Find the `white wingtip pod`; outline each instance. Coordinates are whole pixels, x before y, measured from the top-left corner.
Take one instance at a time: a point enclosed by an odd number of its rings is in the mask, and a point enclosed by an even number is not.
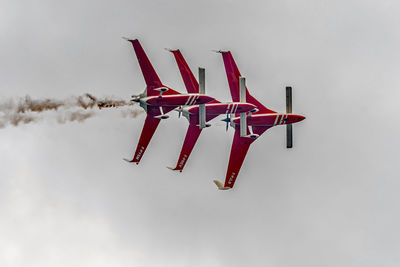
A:
[[[163,48],[165,49],[165,50],[172,53],[180,50],[178,49],[177,49]]]
[[[218,53],[222,53],[220,54],[225,53],[228,51],[220,50],[210,50],[213,52]]]
[[[230,187],[224,187],[224,186],[220,181],[216,180],[212,181],[216,184],[219,190],[228,190],[232,188]]]

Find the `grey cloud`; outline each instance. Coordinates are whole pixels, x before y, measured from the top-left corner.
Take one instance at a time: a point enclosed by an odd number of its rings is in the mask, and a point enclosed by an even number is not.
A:
[[[131,46],[120,36],[139,37],[163,83],[184,93],[184,87],[172,56],[164,51],[163,47],[180,48],[194,72],[198,66],[206,67],[206,92],[224,101],[230,100],[221,57],[208,51],[212,49],[231,50],[251,92],[265,105],[279,111],[284,111],[284,86],[290,84],[294,89],[294,111],[308,118],[294,127],[294,148],[289,152],[284,146],[284,127],[272,129],[256,141],[249,151],[234,190],[220,193],[211,180],[225,177],[233,131],[226,133],[223,127],[210,127],[204,131],[183,174],[171,172],[164,167],[176,162],[188,123],[174,117],[162,122],[139,165],[130,165],[120,159],[132,155],[140,134],[144,116],[139,114],[135,120],[121,116],[122,109],[101,112],[83,124],[54,125],[45,123],[8,127],[0,130],[0,184],[0,209],[1,221],[0,262],[5,266],[69,266],[74,265],[111,266],[399,266],[399,234],[397,150],[399,146],[398,103],[400,81],[398,77],[400,37],[397,30],[399,6],[397,1],[283,1],[277,2],[249,1],[245,4],[233,1],[122,1],[43,1],[33,4],[28,1],[4,2],[0,4],[1,84],[0,95],[3,99],[28,95],[40,98],[62,99],[89,91],[96,95],[117,95],[127,100],[131,94],[142,92],[145,85]]]

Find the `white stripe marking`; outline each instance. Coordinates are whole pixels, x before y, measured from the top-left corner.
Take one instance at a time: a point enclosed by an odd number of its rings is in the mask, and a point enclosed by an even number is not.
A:
[[[229,113],[229,109],[231,104],[227,104],[229,105],[227,106],[225,114],[228,114]]]
[[[232,112],[235,114],[236,113],[237,105],[238,104],[234,104],[234,107]]]
[[[279,124],[283,124],[282,123],[284,116],[285,115],[282,115],[280,120]]]
[[[274,123],[274,127],[276,125],[279,117],[279,115],[277,115],[275,120]]]
[[[235,104],[232,104],[231,108],[230,113],[233,113],[233,110],[235,106]]]
[[[190,105],[193,105],[200,96],[198,95],[196,96],[192,99],[192,101]]]
[[[193,105],[193,104],[195,100],[198,96],[194,95],[189,105]]]
[[[189,101],[188,105],[192,105],[192,103],[195,98],[195,96],[192,96],[191,100]]]
[[[186,106],[187,105],[189,101],[192,96],[188,96],[190,97],[188,98],[184,105]]]

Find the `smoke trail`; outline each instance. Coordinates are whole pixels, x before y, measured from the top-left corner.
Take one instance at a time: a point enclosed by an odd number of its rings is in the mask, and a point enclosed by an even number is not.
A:
[[[67,112],[64,114],[58,116],[57,118],[57,122],[63,124],[69,121],[75,121],[82,122],[91,117],[95,115],[95,113],[93,112],[73,111],[75,112]]]
[[[47,110],[57,110],[61,105],[62,107],[63,103],[59,101],[49,99],[41,100],[33,100],[28,96],[27,95],[24,99],[20,99],[16,108],[17,109],[17,113],[23,113],[27,111],[37,112],[41,112]]]
[[[17,126],[21,124],[25,124],[38,121],[40,119],[39,117],[27,114],[15,113],[8,113],[0,117],[0,128],[4,128],[8,123],[14,126]]]
[[[126,118],[127,117],[131,118],[135,118],[139,115],[144,113],[144,111],[142,110],[122,110],[121,113],[122,116]]]
[[[64,123],[72,121],[82,122],[89,118],[95,116],[96,112],[105,108],[113,108],[124,107],[134,105],[134,103],[109,97],[107,98],[99,99],[88,93],[83,95],[62,100],[50,99],[33,99],[28,95],[22,98],[16,99],[10,99],[0,103],[0,128],[4,128],[8,125],[18,126],[22,124],[26,124],[36,122],[43,119],[44,112],[52,112],[57,114],[56,121],[59,123]],[[129,117],[134,118],[143,112],[138,110],[122,110],[121,115],[124,117]]]
[[[45,99],[32,100],[30,96],[26,96],[17,100],[17,103],[13,99],[0,103],[0,112],[7,112],[24,113],[28,111],[33,112],[41,112],[49,110],[57,110],[61,107],[68,107],[66,108],[79,107],[85,109],[91,109],[95,107],[101,108],[118,107],[133,105],[133,103],[122,100],[114,99],[110,98],[98,99],[92,95],[88,93],[84,94],[84,95],[76,97],[72,97],[65,100]]]

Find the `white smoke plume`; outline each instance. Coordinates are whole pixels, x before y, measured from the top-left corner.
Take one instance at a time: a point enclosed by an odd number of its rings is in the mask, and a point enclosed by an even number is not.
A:
[[[64,100],[48,99],[33,99],[29,96],[17,99],[10,99],[0,103],[0,128],[4,128],[8,125],[17,126],[30,123],[37,122],[46,118],[44,113],[49,112],[56,113],[56,121],[59,123],[64,123],[73,121],[82,122],[91,117],[95,116],[97,112],[105,108],[114,108],[130,106],[134,105],[135,103],[109,97],[107,98],[99,99],[90,94],[87,93],[81,96],[73,97]],[[144,112],[140,110],[130,110],[122,110],[121,115],[124,117],[129,117],[134,118]]]

